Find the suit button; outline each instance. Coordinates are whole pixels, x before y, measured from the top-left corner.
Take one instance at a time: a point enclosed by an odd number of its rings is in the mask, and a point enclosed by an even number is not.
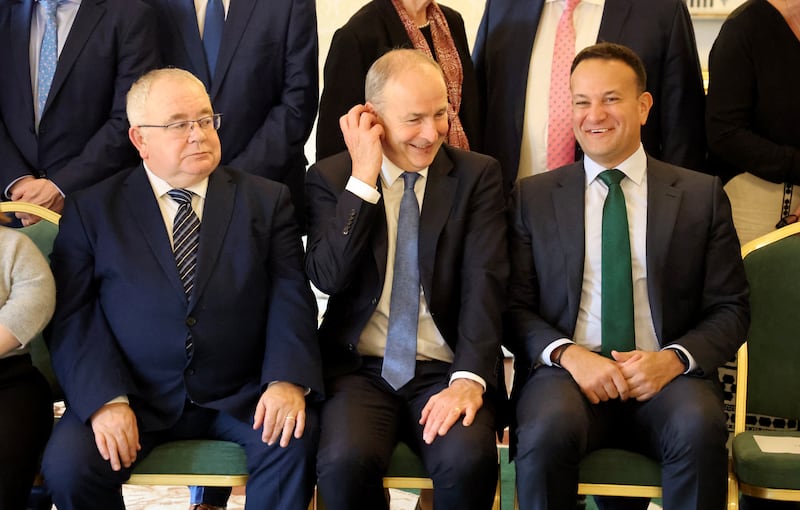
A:
[[[187,375],[192,376],[195,374],[195,369],[191,368],[190,368],[186,370]]]
[[[349,235],[349,227],[347,228],[345,228],[342,232],[343,235]]]
[[[185,320],[186,325],[191,327],[195,325],[197,321],[196,318],[190,316]]]
[[[355,350],[355,345],[351,344],[348,344],[347,346],[348,350],[352,352],[353,351]]]
[[[373,298],[371,301],[372,306],[373,305],[376,305],[378,301],[378,299],[377,298]]]

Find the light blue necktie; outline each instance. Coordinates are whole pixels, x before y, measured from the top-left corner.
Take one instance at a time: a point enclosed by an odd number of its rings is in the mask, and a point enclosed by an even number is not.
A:
[[[222,0],[208,0],[204,23],[203,42],[204,47],[211,80],[213,81],[214,74],[222,38],[225,21],[225,14]]]
[[[388,328],[386,346],[382,368],[382,376],[395,390],[399,389],[413,378],[415,371],[419,309],[420,288],[418,254],[419,205],[414,190],[414,186],[419,174],[411,172],[406,172],[402,175],[405,186],[399,210]]]
[[[39,56],[37,94],[38,115],[37,124],[43,113],[55,72],[58,59],[58,42],[57,9],[59,4],[59,0],[40,0],[46,11],[46,18],[45,27]]]

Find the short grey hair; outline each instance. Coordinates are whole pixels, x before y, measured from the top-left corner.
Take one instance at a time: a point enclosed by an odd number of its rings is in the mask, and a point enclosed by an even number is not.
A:
[[[205,85],[193,74],[185,70],[172,67],[150,70],[134,82],[127,94],[126,99],[126,111],[130,126],[142,125],[145,121],[144,118],[147,103],[153,83],[161,79],[169,79],[182,80],[196,85],[205,91]]]
[[[441,68],[437,62],[422,51],[414,49],[395,49],[384,54],[372,64],[367,73],[365,83],[365,100],[375,105],[376,109],[381,109],[384,89],[389,80],[394,76],[410,69],[419,68],[429,66],[435,69],[445,83],[445,78]]]

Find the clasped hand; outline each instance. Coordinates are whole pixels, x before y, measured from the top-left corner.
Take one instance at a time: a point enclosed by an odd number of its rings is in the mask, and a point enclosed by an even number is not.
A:
[[[637,350],[626,352],[612,351],[613,360],[576,345],[565,351],[561,364],[571,375],[589,401],[595,404],[617,398],[623,401],[632,398],[641,401],[649,400],[673,379],[683,372],[683,365],[673,353],[667,350],[651,352]]]

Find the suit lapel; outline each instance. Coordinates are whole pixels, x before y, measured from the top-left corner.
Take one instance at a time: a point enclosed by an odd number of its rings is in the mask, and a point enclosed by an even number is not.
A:
[[[387,222],[386,217],[385,204],[383,200],[381,179],[379,178],[377,184],[378,192],[382,194],[377,205],[380,209],[380,213],[376,219],[377,222],[372,233],[373,239],[371,243],[374,258],[378,272],[378,282],[385,282],[387,260],[388,242]]]
[[[585,180],[585,173],[582,162],[572,165],[565,171],[552,195],[552,205],[555,215],[561,249],[560,254],[552,254],[556,256],[563,256],[567,279],[568,290],[569,316],[573,326],[577,318],[583,280],[583,275],[585,252]]]
[[[436,252],[440,235],[451,212],[457,188],[457,179],[449,175],[452,169],[453,165],[444,148],[440,148],[439,152],[430,166],[423,201],[419,226],[419,245],[418,249],[420,272],[420,279],[424,289],[429,292],[432,287],[434,262],[436,258]]]
[[[674,187],[677,176],[669,166],[648,157],[647,177],[648,181],[648,203],[646,252],[648,291],[651,311],[657,339],[662,339],[663,323],[663,298],[661,290],[663,288],[665,259],[668,255],[673,231],[682,201],[682,191]]]
[[[256,4],[256,0],[238,0],[231,3],[226,20],[220,49],[215,72],[215,76],[212,77],[210,95],[213,101],[220,88],[234,55],[248,24],[252,17],[252,12]]]
[[[209,180],[200,230],[200,238],[197,262],[197,270],[195,278],[195,287],[189,305],[191,309],[202,294],[209,280],[221,251],[227,231],[232,222],[233,210],[235,202],[236,184],[229,173],[223,167],[219,167],[209,176]]]
[[[48,108],[69,74],[72,68],[87,42],[90,38],[101,19],[106,13],[106,8],[103,4],[105,0],[83,0],[79,8],[58,60],[52,84],[42,116],[46,114]]]
[[[629,12],[631,9],[631,0],[606,0],[605,3],[600,27],[597,42],[610,41],[620,41],[622,32],[626,24]]]
[[[177,270],[176,263],[166,230],[161,212],[144,169],[141,165],[140,167],[128,176],[123,185],[123,198],[129,210],[129,215],[136,223],[140,229],[142,235],[179,298],[185,301],[185,292]]]
[[[20,91],[19,97],[23,98],[24,102],[19,111],[29,112],[31,124],[34,117],[33,92],[31,80],[29,51],[30,31],[33,10],[34,6],[32,0],[15,1],[11,7],[10,28],[10,38],[11,46],[10,51],[13,69]]]
[[[184,46],[189,62],[191,62],[191,71],[203,82],[208,90],[210,89],[211,78],[205,58],[205,52],[200,36],[196,13],[193,0],[167,0],[169,15],[180,36]]]

